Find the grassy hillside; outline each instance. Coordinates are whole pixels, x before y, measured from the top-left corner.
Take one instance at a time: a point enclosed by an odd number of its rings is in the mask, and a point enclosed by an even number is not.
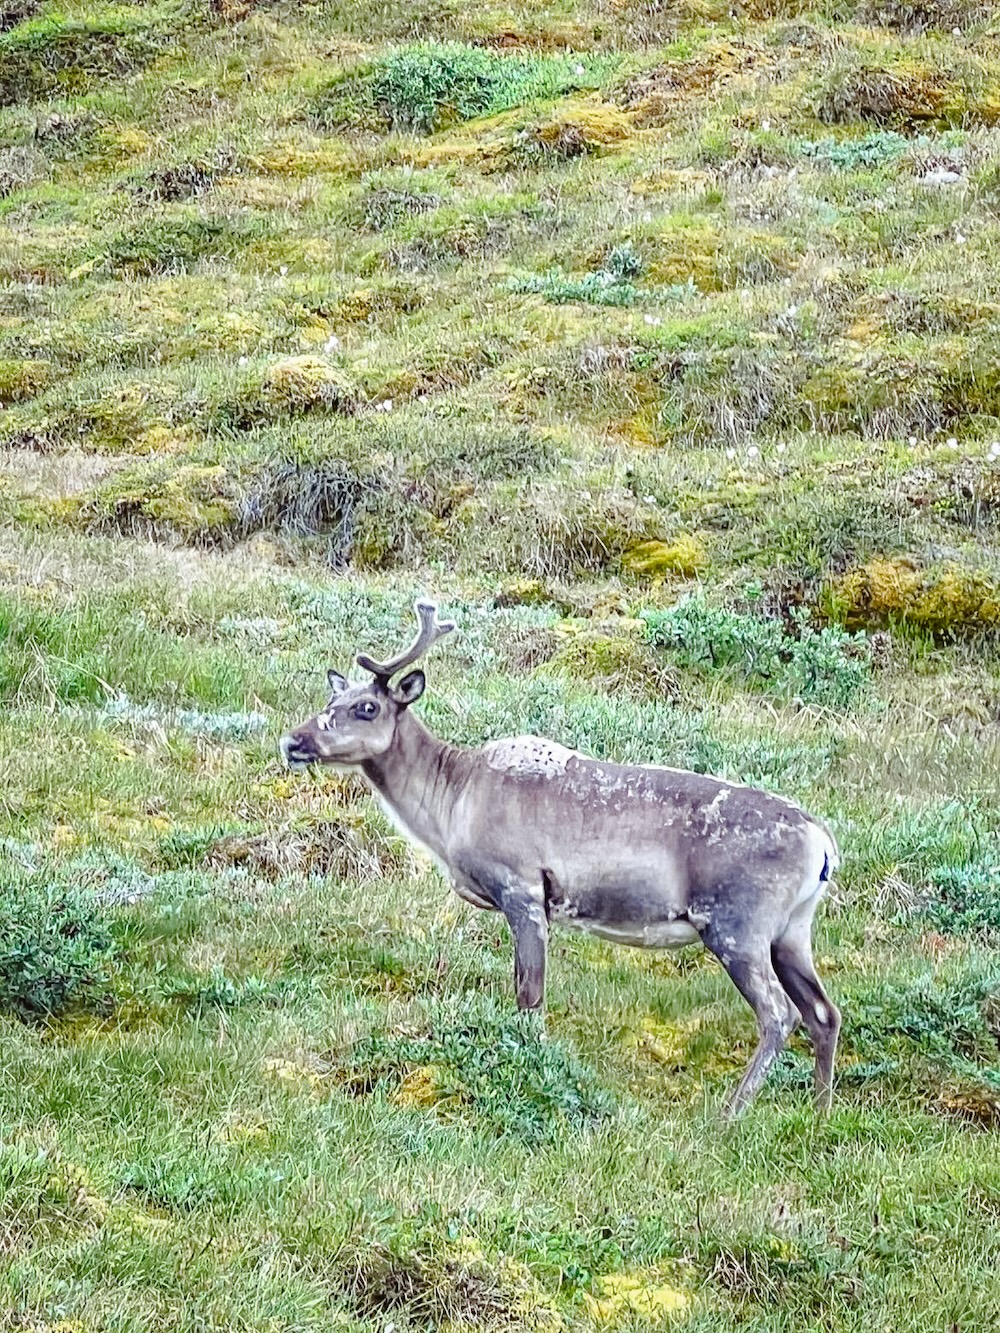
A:
[[[987,1333],[1000,1310],[1000,839],[1000,22],[982,0],[557,0],[94,3],[0,0],[0,1332],[640,1329]],[[809,1045],[797,1036],[747,1119],[723,1129],[717,1109],[755,1044],[752,1016],[718,966],[697,951],[644,955],[566,934],[553,940],[547,1041],[514,1012],[505,924],[464,906],[346,778],[291,779],[275,757],[276,737],[322,702],[326,668],[407,637],[412,596],[432,591],[462,630],[434,652],[422,714],[442,735],[466,743],[531,730],[605,757],[663,762],[755,782],[799,798],[836,828],[845,863],[818,924],[817,957],[845,1017],[834,1113],[820,1124],[809,1107]]]

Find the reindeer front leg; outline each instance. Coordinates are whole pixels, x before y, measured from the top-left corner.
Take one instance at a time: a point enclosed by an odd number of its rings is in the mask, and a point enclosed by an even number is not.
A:
[[[482,861],[472,852],[455,858],[453,865],[457,881],[474,890],[474,894],[462,893],[470,900],[502,912],[508,921],[514,941],[514,979],[517,1002],[519,1010],[539,1010],[543,1007],[547,951],[548,923],[541,886],[535,889],[526,881],[506,867]]]
[[[517,1002],[519,1010],[542,1010],[544,998],[548,927],[544,906],[532,897],[529,892],[505,893],[501,906],[510,926],[514,939],[514,977]]]

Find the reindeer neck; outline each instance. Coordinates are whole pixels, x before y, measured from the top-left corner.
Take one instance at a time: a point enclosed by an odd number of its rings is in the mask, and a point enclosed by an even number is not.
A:
[[[394,819],[404,830],[441,860],[446,859],[446,848],[454,803],[463,784],[465,752],[437,738],[410,712],[406,711],[398,719],[393,742],[385,753],[362,764],[362,772]]]

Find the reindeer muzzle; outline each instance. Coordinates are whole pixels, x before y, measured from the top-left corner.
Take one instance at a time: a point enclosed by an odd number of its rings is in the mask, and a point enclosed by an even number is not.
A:
[[[285,734],[279,742],[279,749],[286,766],[290,769],[297,769],[304,768],[318,761],[318,757],[313,749],[295,734]]]

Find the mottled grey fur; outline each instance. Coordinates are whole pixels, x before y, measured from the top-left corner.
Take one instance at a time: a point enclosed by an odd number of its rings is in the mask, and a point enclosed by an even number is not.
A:
[[[816,1053],[815,1089],[818,1108],[829,1108],[840,1016],[816,975],[811,952],[811,921],[839,857],[828,829],[788,800],[760,790],[685,771],[599,762],[540,738],[518,737],[471,750],[455,747],[432,735],[408,709],[424,690],[423,672],[413,671],[394,687],[385,675],[355,686],[331,671],[332,695],[325,709],[281,740],[282,753],[290,766],[323,763],[359,768],[396,823],[432,853],[461,897],[475,906],[503,912],[514,934],[516,999],[523,1010],[542,1007],[549,923],[566,925],[635,947],[671,947],[699,940],[718,958],[757,1016],[760,1041],[726,1109],[735,1116],[752,1100],[792,1030],[802,1021],[810,1033]],[[426,623],[419,642],[428,647]]]

